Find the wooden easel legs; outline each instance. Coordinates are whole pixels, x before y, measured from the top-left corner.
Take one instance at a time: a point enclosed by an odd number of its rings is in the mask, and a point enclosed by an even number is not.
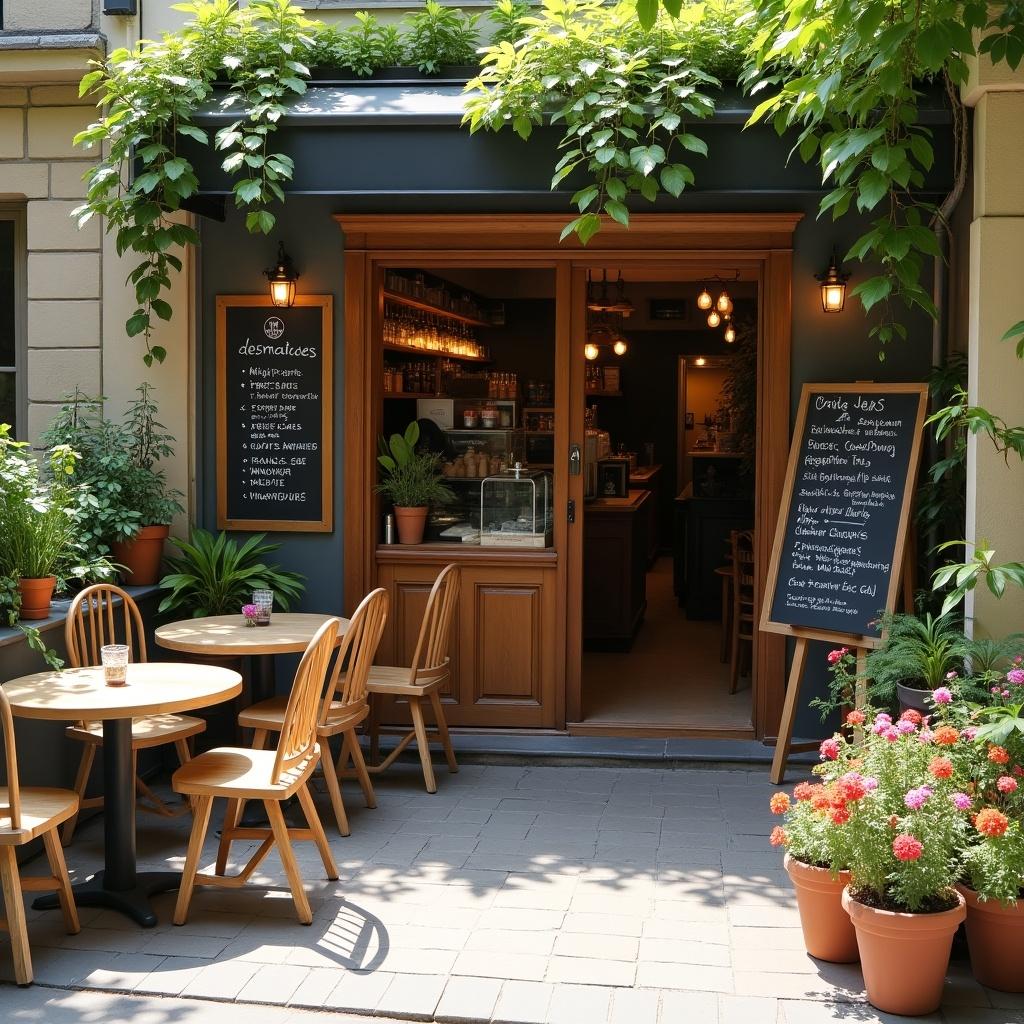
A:
[[[792,663],[788,679],[785,700],[769,778],[773,784],[779,785],[783,782],[792,738],[792,733],[807,656],[808,640],[802,637],[797,639]]]

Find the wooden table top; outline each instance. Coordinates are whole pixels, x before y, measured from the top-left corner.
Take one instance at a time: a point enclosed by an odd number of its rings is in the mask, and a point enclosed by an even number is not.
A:
[[[242,678],[237,672],[217,666],[190,664],[182,662],[130,663],[127,670],[127,684],[123,686],[106,686],[101,666],[41,672],[13,679],[2,685],[16,717],[67,721],[83,719],[90,721],[141,717],[147,715],[177,713],[211,705],[233,698],[241,692]]]
[[[188,619],[174,622],[160,627],[155,631],[156,644],[166,648],[194,654],[232,656],[251,655],[269,655],[304,651],[317,631],[331,616],[318,614],[273,612],[269,626],[247,626],[241,614]],[[337,616],[340,622],[338,633],[339,641],[349,627],[349,620]]]

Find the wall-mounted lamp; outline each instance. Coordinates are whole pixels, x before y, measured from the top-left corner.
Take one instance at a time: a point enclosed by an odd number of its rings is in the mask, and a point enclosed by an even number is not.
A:
[[[846,285],[851,275],[842,271],[839,264],[837,252],[834,247],[828,270],[821,274],[815,275],[820,284],[822,307],[824,312],[842,312],[845,303]]]
[[[279,242],[279,246],[276,267],[264,271],[269,283],[270,294],[273,305],[281,307],[291,307],[295,300],[296,287],[295,283],[299,276],[291,259],[285,251],[283,242]]]

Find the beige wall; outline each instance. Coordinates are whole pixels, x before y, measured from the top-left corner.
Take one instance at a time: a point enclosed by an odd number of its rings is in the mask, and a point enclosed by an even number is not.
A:
[[[1024,424],[1024,364],[1016,358],[1014,346],[1000,340],[1007,328],[1024,318],[1024,290],[1021,285],[1024,262],[1024,92],[1024,67],[1014,76],[983,61],[973,68],[967,98],[974,106],[973,218],[970,227],[968,337],[970,402],[986,407],[1012,425]],[[1021,527],[1024,504],[1024,467],[1015,456],[1007,462],[985,438],[970,438],[968,454],[967,537],[996,549],[996,562],[1024,559],[1024,532]],[[982,585],[967,604],[978,632],[995,636],[1019,631],[1024,617],[1024,590],[1012,587],[998,600]]]

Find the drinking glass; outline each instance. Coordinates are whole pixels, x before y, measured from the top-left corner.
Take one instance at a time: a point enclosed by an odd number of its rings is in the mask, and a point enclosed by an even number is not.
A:
[[[101,647],[101,662],[103,669],[104,679],[107,686],[126,686],[126,678],[129,655],[129,646],[119,644],[110,644]]]
[[[269,590],[257,590],[253,592],[252,603],[257,607],[257,617],[256,622],[257,626],[269,626],[271,619],[271,615],[273,603],[273,592]]]

